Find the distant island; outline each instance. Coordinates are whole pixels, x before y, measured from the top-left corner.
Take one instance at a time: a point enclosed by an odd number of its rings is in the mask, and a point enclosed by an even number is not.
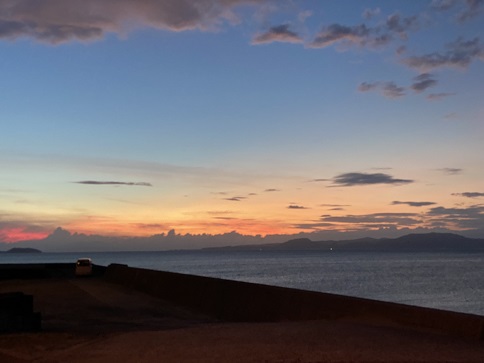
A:
[[[203,250],[218,251],[246,251],[257,250],[280,251],[350,251],[414,252],[484,252],[484,239],[476,239],[464,237],[453,233],[427,233],[423,234],[410,234],[395,238],[364,238],[349,240],[345,240],[313,241],[307,238],[294,239],[281,243],[249,245],[204,248]]]
[[[15,247],[3,252],[6,253],[41,253],[42,251],[32,248],[25,248]]]

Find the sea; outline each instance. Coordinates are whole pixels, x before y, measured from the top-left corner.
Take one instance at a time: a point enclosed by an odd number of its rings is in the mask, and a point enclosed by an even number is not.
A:
[[[367,298],[480,315],[484,316],[484,252],[464,253],[443,252],[435,253],[328,251],[226,251],[191,250],[187,251],[135,252],[51,253],[0,253],[0,263],[32,263],[73,262],[82,257],[90,257],[95,264],[106,266],[112,263],[120,263],[135,267],[235,280]]]

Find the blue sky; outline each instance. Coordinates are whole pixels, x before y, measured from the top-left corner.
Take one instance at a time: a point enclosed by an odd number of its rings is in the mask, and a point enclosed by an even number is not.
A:
[[[484,111],[482,104],[484,78],[483,1],[283,1],[205,0],[197,2],[169,1],[25,1],[0,3],[0,71],[3,79],[0,91],[0,199],[0,241],[11,242],[46,237],[59,226],[72,232],[110,236],[149,236],[175,230],[182,234],[221,234],[232,231],[247,235],[311,233],[319,237],[348,232],[364,235],[439,230],[456,231],[483,237]]]

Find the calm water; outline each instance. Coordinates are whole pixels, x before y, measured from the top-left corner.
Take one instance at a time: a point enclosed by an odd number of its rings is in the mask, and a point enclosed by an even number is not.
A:
[[[318,291],[328,292],[463,312],[484,315],[484,253],[389,253],[278,251],[215,252],[201,251],[171,251],[169,252],[112,252],[80,253],[0,254],[0,263],[59,262],[73,262],[80,257],[91,257],[94,263],[107,266],[111,263],[123,263],[133,267],[138,267],[207,276]]]

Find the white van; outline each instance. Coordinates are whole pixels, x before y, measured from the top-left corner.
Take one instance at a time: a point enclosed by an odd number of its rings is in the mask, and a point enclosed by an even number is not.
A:
[[[92,262],[90,258],[81,258],[76,261],[75,275],[78,276],[88,276],[92,274]]]

